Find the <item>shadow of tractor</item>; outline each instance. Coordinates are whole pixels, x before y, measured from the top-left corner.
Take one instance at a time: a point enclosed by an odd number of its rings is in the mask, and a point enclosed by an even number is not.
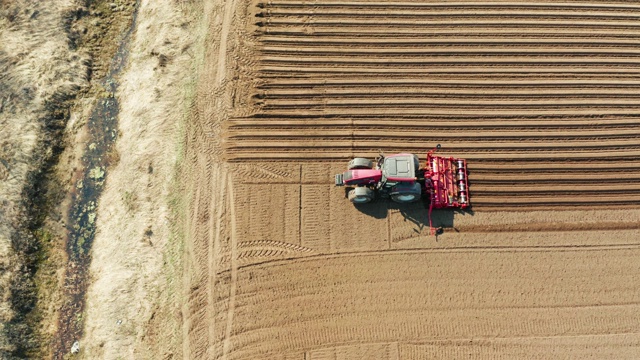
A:
[[[389,216],[392,211],[396,211],[400,213],[405,221],[412,222],[415,226],[415,232],[419,234],[429,233],[429,205],[428,200],[424,199],[413,203],[402,204],[394,202],[389,199],[377,199],[369,203],[363,204],[354,204],[355,208],[362,213],[377,219],[383,219]],[[434,229],[439,229],[440,233],[444,231],[452,231],[459,232],[454,223],[455,214],[474,215],[474,211],[469,208],[464,210],[458,209],[433,209],[431,216],[431,224]]]

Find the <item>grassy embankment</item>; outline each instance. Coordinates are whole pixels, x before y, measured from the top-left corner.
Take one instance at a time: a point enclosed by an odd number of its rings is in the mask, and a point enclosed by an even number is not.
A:
[[[63,204],[69,188],[69,178],[79,154],[73,149],[75,137],[83,131],[84,119],[70,120],[70,114],[76,109],[87,105],[101,90],[96,80],[103,76],[117,44],[117,35],[126,24],[130,5],[117,3],[115,7],[104,1],[93,2],[68,0],[53,2],[20,0],[0,2],[0,126],[0,252],[0,358],[46,357],[51,338],[55,335],[56,311],[60,298],[61,270],[66,260],[64,249],[66,213]]]

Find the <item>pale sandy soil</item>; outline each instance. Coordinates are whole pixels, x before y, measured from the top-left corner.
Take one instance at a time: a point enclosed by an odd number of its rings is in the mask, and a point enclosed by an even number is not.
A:
[[[204,41],[197,34],[201,12],[195,5],[168,1],[142,1],[130,50],[130,59],[117,96],[120,102],[119,135],[116,147],[120,161],[109,173],[106,187],[100,200],[97,223],[98,233],[93,244],[90,270],[92,282],[87,293],[85,333],[81,340],[81,358],[126,359],[142,359],[165,358],[180,340],[172,340],[181,325],[172,320],[180,301],[173,292],[181,281],[170,268],[180,265],[175,236],[171,232],[170,194],[179,184],[182,174],[174,172],[179,157],[182,126],[189,109],[188,100],[197,69],[195,62],[198,50],[194,43]]]

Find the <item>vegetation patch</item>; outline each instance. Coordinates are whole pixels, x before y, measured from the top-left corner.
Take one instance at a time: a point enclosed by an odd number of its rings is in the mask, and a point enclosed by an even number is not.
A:
[[[60,165],[60,156],[70,143],[67,125],[81,93],[84,101],[105,91],[94,79],[103,78],[118,47],[122,32],[130,23],[135,1],[91,1],[67,0],[52,2],[30,0],[0,1],[0,42],[4,44],[0,54],[0,207],[0,252],[0,359],[49,357],[61,296],[60,270],[67,260],[64,251],[67,234],[65,212],[60,206],[69,189],[64,180],[69,170]],[[104,181],[105,168],[97,168],[91,175],[95,181]],[[87,221],[95,221],[95,211],[87,211]],[[77,123],[79,128],[86,122],[81,120]],[[110,159],[118,158],[111,153]]]

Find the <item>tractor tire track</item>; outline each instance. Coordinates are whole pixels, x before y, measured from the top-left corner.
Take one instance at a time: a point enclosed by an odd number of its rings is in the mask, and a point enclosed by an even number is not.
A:
[[[230,266],[230,272],[231,274],[229,290],[228,307],[226,317],[225,334],[223,342],[222,359],[227,360],[231,351],[233,346],[232,341],[232,336],[236,303],[236,299],[238,280],[238,269],[239,265],[238,258],[238,247],[237,230],[235,208],[235,199],[232,179],[228,176],[227,181],[227,186],[229,198],[228,204],[229,208],[231,253]]]
[[[632,261],[621,261],[613,268],[602,262],[586,267],[576,260],[569,263],[561,260],[578,258],[588,262],[598,250],[569,249],[565,251],[536,249],[514,252],[505,249],[484,251],[480,262],[475,251],[442,251],[436,252],[409,251],[313,257],[254,265],[239,270],[239,279],[246,280],[250,275],[254,281],[240,283],[238,290],[239,322],[246,324],[245,331],[237,335],[237,346],[232,358],[240,359],[338,345],[365,339],[369,342],[443,340],[476,336],[493,338],[507,335],[525,338],[638,332],[638,298],[633,290],[612,293],[608,291],[620,274],[634,272],[638,266]],[[636,246],[611,248],[607,252],[620,260],[631,260],[639,253]],[[470,284],[488,275],[497,280],[482,290]],[[547,279],[545,287],[525,280],[532,276]],[[474,260],[471,266],[450,266],[465,263],[472,256]],[[306,309],[292,317],[288,316],[292,309]],[[508,321],[515,318],[526,319],[540,319],[545,321]],[[414,286],[426,281],[430,286]],[[553,275],[563,271],[563,278]],[[298,274],[294,278],[281,274]],[[514,268],[508,264],[522,264]],[[419,264],[430,263],[428,268]]]

